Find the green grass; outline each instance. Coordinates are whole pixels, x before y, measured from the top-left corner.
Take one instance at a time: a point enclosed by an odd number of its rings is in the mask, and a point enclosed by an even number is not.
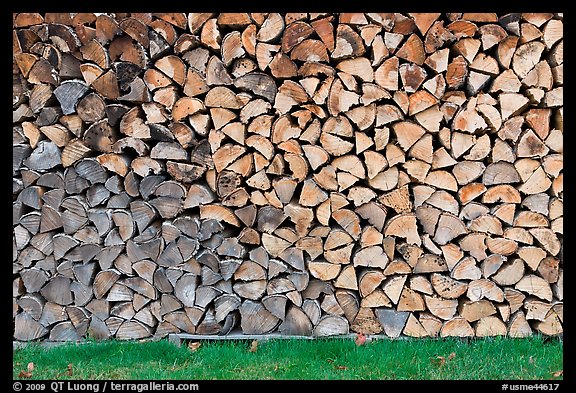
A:
[[[456,379],[461,380],[540,379],[562,379],[552,374],[563,369],[563,343],[555,339],[546,341],[539,337],[523,339],[490,338],[473,340],[468,342],[456,339],[428,340],[377,340],[358,347],[350,339],[288,340],[272,340],[259,343],[256,352],[249,352],[250,341],[204,341],[197,351],[192,351],[185,345],[177,347],[165,340],[145,343],[109,341],[47,348],[34,344],[13,351],[13,376],[16,380],[20,371],[25,371],[29,362],[35,363],[32,379],[126,379],[231,380],[295,379],[310,380],[356,379],[401,380],[405,379],[436,380]],[[66,374],[68,364],[72,364],[72,377]]]

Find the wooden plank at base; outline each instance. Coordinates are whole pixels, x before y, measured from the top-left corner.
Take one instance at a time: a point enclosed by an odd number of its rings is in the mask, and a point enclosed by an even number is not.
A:
[[[173,333],[168,335],[168,341],[180,346],[183,340],[194,340],[198,341],[203,340],[257,340],[262,341],[274,339],[285,340],[304,340],[327,339],[355,339],[358,334],[352,333],[343,335],[325,336],[311,336],[289,335],[285,335],[277,333],[265,334],[244,334],[239,331],[235,331],[225,335],[200,335],[184,333]],[[385,339],[390,340],[407,339],[410,337],[404,337],[392,338],[382,334],[376,334],[372,335],[366,335],[367,341]]]
[[[281,339],[305,339],[310,340],[317,337],[311,336],[297,336],[293,335],[271,334],[264,334],[260,335],[256,334],[251,334],[233,333],[225,335],[200,335],[184,333],[177,334],[173,333],[168,335],[169,341],[174,343],[179,340],[258,340]],[[355,337],[355,335],[347,335],[345,336],[337,336],[340,337]]]

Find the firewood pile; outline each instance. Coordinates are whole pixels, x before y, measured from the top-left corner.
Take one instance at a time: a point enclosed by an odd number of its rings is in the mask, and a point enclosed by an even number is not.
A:
[[[13,338],[20,341],[160,338],[172,333],[225,335],[231,333],[330,336],[353,332],[400,337],[458,337],[559,335],[563,330],[563,15],[550,13],[507,14],[477,13],[131,13],[20,13],[13,16]]]

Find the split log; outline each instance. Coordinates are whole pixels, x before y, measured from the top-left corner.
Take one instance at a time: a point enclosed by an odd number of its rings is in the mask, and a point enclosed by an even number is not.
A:
[[[285,318],[278,328],[281,333],[283,334],[301,336],[307,336],[311,335],[313,327],[312,323],[304,311],[298,307],[291,306],[286,313]]]
[[[116,330],[115,336],[120,340],[132,340],[145,338],[151,336],[151,329],[138,321],[128,320],[121,324],[117,331]]]
[[[312,331],[312,335],[320,337],[345,335],[349,333],[349,327],[348,323],[346,319],[340,316],[334,315],[324,315],[318,322]]]
[[[416,220],[416,215],[407,213],[409,214],[401,214],[392,218],[385,227],[384,232],[384,236],[395,236],[405,238],[409,243],[418,245],[419,247],[421,244],[421,240],[419,236],[417,231]]]
[[[409,312],[405,312],[392,310],[381,308],[376,308],[375,313],[386,335],[392,338],[395,338],[399,337],[405,326],[407,321],[410,314]]]
[[[444,323],[440,331],[440,337],[471,337],[474,335],[474,331],[470,324],[462,317],[456,317]]]
[[[426,305],[429,310],[431,314],[443,320],[449,320],[453,318],[456,313],[458,305],[458,300],[447,300],[440,297],[435,297],[424,295]]]
[[[247,334],[264,334],[269,332],[277,326],[280,320],[268,311],[259,303],[247,300],[242,303],[239,309],[241,316],[242,331]]]
[[[30,341],[39,339],[48,334],[49,330],[38,322],[30,315],[27,313],[18,313],[15,318],[14,336],[17,340],[24,341]]]

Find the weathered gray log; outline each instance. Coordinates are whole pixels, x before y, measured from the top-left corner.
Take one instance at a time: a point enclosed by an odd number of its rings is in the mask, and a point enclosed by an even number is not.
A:
[[[280,320],[265,309],[261,303],[249,300],[245,300],[239,308],[241,319],[241,325],[242,331],[246,334],[265,334],[270,332],[279,325]]]
[[[312,334],[319,337],[332,336],[345,335],[349,333],[349,325],[346,319],[340,316],[334,315],[326,315],[321,318],[313,329]]]

